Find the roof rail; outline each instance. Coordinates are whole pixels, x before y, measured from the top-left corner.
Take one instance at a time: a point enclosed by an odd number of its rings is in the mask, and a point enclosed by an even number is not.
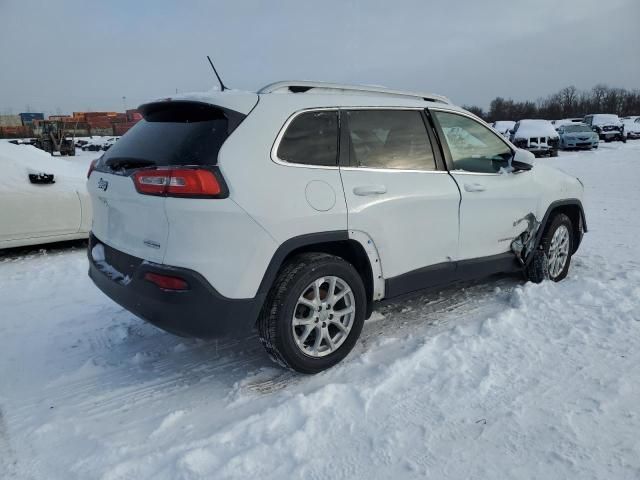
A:
[[[280,91],[287,91],[293,93],[303,93],[313,89],[331,90],[342,91],[368,93],[372,93],[378,95],[402,96],[406,97],[419,98],[428,101],[439,102],[449,104],[452,102],[446,97],[430,93],[426,93],[397,90],[374,86],[341,84],[325,82],[303,81],[280,81],[267,85],[259,90],[257,94],[263,94],[272,93]]]

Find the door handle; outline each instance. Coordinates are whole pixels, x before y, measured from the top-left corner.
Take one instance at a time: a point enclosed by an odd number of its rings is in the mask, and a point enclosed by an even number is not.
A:
[[[359,186],[354,188],[353,191],[354,194],[360,196],[376,195],[383,194],[387,192],[386,186],[382,185],[366,185],[364,186]]]
[[[481,184],[477,183],[468,184],[466,183],[465,182],[464,187],[465,191],[470,192],[482,192],[486,190],[485,186]]]

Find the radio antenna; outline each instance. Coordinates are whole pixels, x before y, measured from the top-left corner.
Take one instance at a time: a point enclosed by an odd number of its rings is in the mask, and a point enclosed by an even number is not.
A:
[[[210,57],[210,56],[207,55],[207,58],[213,70],[220,85],[221,89],[221,92],[229,88],[225,86],[220,77]]]

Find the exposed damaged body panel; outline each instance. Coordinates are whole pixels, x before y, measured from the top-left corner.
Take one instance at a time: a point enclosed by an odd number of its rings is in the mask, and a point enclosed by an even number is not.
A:
[[[532,260],[532,254],[540,244],[544,232],[553,213],[561,212],[566,214],[571,219],[574,230],[574,243],[572,246],[572,254],[577,250],[587,229],[586,221],[582,203],[577,199],[567,199],[553,202],[548,208],[542,220],[538,221],[535,215],[531,213],[514,222],[514,226],[521,223],[527,223],[526,230],[513,240],[510,248],[523,266],[527,265]]]
[[[511,248],[522,265],[525,265],[527,258],[535,248],[537,235],[536,235],[540,227],[541,223],[538,221],[533,213],[529,213],[524,217],[514,222],[514,226],[526,222],[527,226],[525,231],[512,241]]]

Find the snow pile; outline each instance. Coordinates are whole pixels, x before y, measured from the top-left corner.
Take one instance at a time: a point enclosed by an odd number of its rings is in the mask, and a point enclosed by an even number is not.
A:
[[[640,478],[640,313],[640,263],[636,257],[640,218],[629,214],[628,205],[639,205],[640,144],[602,144],[598,151],[566,154],[538,162],[554,164],[580,177],[585,184],[589,231],[565,282],[535,285],[510,277],[415,296],[377,309],[373,320],[366,323],[360,343],[342,364],[317,376],[302,376],[273,367],[255,337],[204,342],[174,337],[138,320],[102,295],[86,278],[86,252],[69,250],[0,258],[0,471],[10,478],[127,479],[365,478],[508,479],[551,478]]]
[[[106,261],[104,246],[101,244],[96,244],[91,250],[91,255],[97,268],[111,279],[123,285],[127,285],[131,282],[131,278],[129,276],[122,273]]]

